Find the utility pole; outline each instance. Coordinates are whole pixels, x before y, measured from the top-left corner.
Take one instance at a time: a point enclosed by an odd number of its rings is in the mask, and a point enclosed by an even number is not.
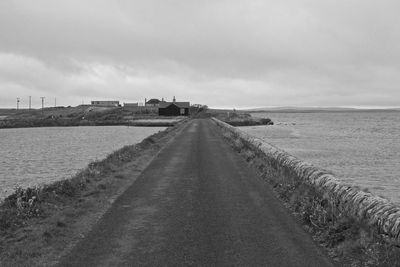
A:
[[[31,110],[31,96],[29,96],[29,110]]]
[[[20,99],[18,96],[16,100],[17,102],[17,110],[19,110],[19,107]]]
[[[54,103],[54,107],[56,107],[56,99],[55,97]]]
[[[42,106],[42,112],[43,114],[44,106],[44,101],[45,97],[39,97],[41,98]]]

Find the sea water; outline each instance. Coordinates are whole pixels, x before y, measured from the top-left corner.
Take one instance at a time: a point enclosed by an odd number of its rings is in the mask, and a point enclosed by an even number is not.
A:
[[[11,193],[15,186],[28,187],[48,183],[62,179],[69,178],[92,161],[102,159],[112,152],[126,145],[131,145],[139,142],[148,136],[166,128],[164,127],[137,127],[115,126],[94,126],[90,127],[54,127],[32,128],[0,129],[0,199]]]
[[[256,113],[252,116],[271,118],[276,125],[266,126],[240,127],[244,131],[280,148],[301,159],[332,172],[338,178],[348,184],[355,185],[400,204],[400,112],[378,111],[364,112],[323,112],[301,113]]]

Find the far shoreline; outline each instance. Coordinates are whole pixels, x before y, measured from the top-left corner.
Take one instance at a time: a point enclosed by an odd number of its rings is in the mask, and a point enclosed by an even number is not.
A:
[[[141,110],[137,111],[122,107],[101,107],[85,105],[74,107],[56,107],[40,109],[23,109],[19,110],[13,109],[0,109],[0,129],[9,128],[53,127],[88,126],[130,126],[153,127],[167,127],[175,125],[179,121],[188,117],[185,116],[161,116],[154,110]]]

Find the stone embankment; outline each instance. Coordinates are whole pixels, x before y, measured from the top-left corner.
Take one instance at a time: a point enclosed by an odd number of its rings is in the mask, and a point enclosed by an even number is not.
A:
[[[400,243],[400,208],[387,200],[356,188],[342,183],[334,176],[328,172],[303,161],[267,143],[221,121],[217,119],[213,118],[214,122],[221,128],[225,136],[230,139],[233,144],[241,142],[241,146],[247,146],[255,152],[249,162],[255,158],[261,159],[257,165],[258,170],[263,170],[270,169],[284,181],[305,184],[315,189],[321,199],[320,204],[313,212],[317,212],[326,214],[330,214],[334,217],[348,217],[367,226],[380,235],[385,237],[391,242]]]

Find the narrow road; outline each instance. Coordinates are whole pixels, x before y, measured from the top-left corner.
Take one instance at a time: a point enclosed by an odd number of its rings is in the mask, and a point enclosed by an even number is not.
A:
[[[279,200],[274,197],[271,189],[224,140],[218,128],[208,119],[192,120],[183,131],[165,147],[136,181],[121,197],[116,200],[111,208],[89,234],[61,261],[60,266],[303,266],[332,266],[329,260],[317,247],[309,236],[295,221]]]

